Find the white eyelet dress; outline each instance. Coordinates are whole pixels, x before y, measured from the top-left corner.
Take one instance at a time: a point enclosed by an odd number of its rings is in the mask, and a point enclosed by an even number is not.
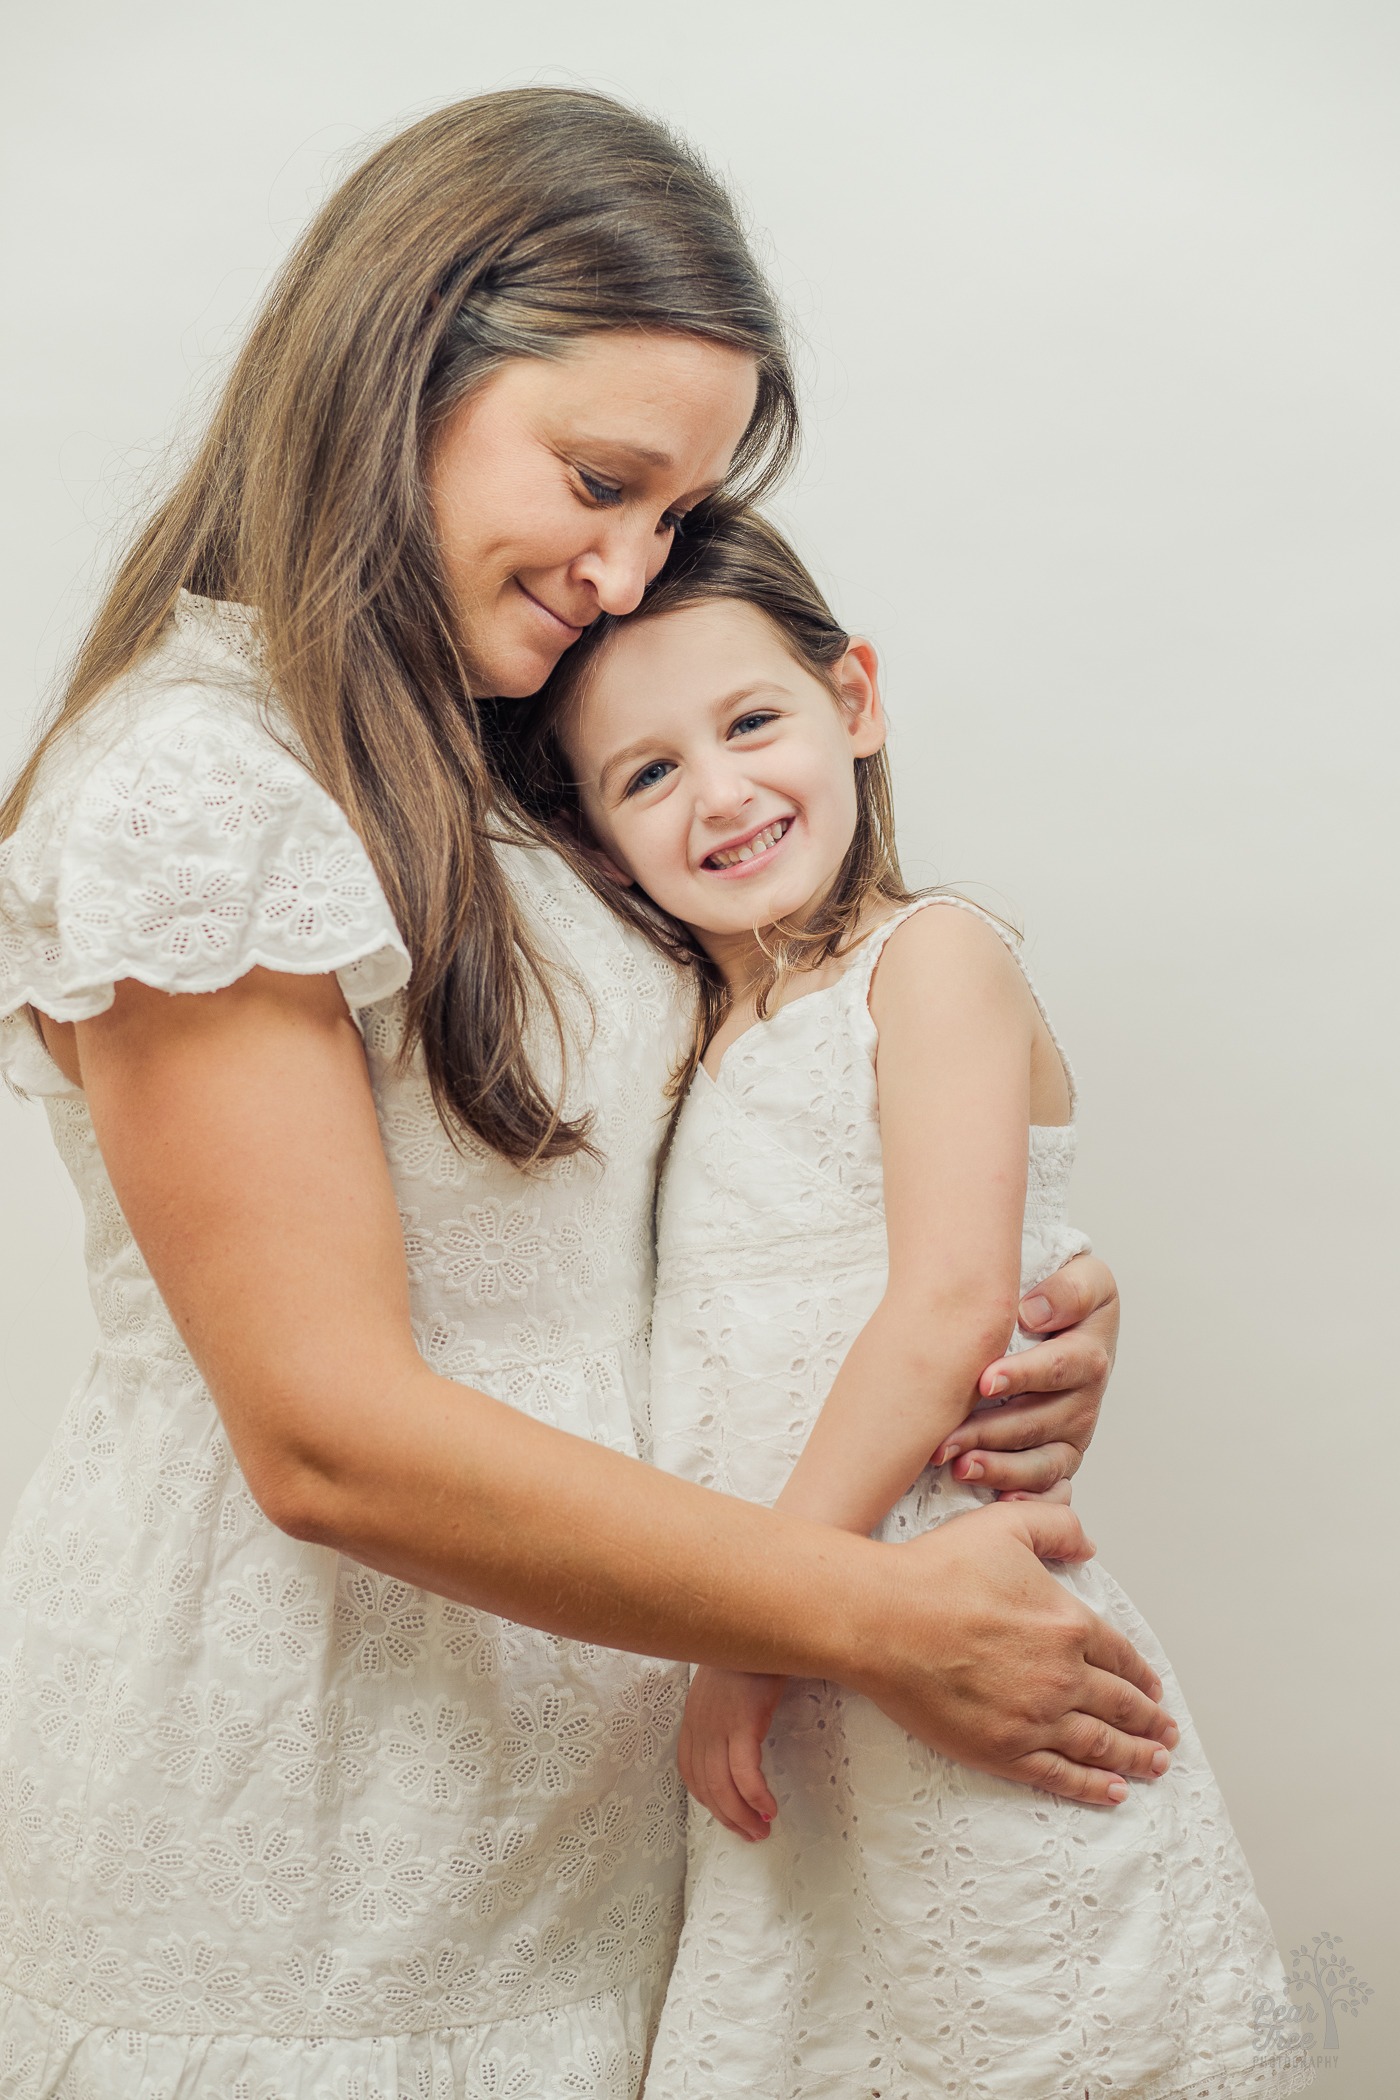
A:
[[[693,1809],[683,1936],[645,2090],[647,2100],[1122,2100],[1278,2100],[1311,2082],[1301,2053],[1253,2030],[1257,1999],[1285,2000],[1282,1968],[1222,1801],[1165,1656],[1126,1596],[1095,1561],[1056,1574],[1151,1659],[1183,1734],[1170,1774],[1111,1810],[1086,1807],[967,1770],[917,1744],[867,1701],[821,1682],[794,1684],[779,1707],[763,1760],[780,1811],[767,1839],[752,1845]],[[888,1272],[869,980],[883,944],[906,910],[875,931],[834,984],[793,1001],[731,1044],[716,1079],[698,1073],[680,1118],[661,1193],[651,1386],[655,1459],[669,1471],[769,1504],[785,1482],[848,1347],[881,1298]],[[1066,1195],[1076,1136],[1072,1127],[1032,1129],[1020,1283],[1025,1292],[1089,1243],[1068,1222]],[[930,1468],[884,1523],[885,1539],[910,1539],[992,1497]]]
[[[479,1147],[455,1151],[434,1112],[420,1063],[394,1066],[408,958],[367,857],[344,816],[264,724],[268,698],[250,615],[186,596],[156,651],[55,750],[0,870],[0,1061],[13,1086],[42,1100],[83,1205],[100,1348],[19,1508],[0,1569],[0,2097],[23,2100],[630,2100],[638,2084],[677,1929],[684,1815],[673,1745],[684,1678],[674,1666],[557,1639],[454,1604],[276,1530],[251,1499],[210,1398],[135,1247],[99,1157],[84,1099],[44,1053],[24,1004],[64,1020],[98,1015],[126,977],[179,993],[218,989],[254,967],[336,974],[363,1034],[385,1147],[402,1211],[417,1338],[429,1363],[551,1423],[629,1453],[645,1401],[652,1183],[668,1073],[688,1030],[687,1004],[674,973],[545,851],[506,849],[509,872],[562,972],[583,979],[592,1012],[565,1105],[593,1110],[604,1166],[580,1159],[528,1178]]]

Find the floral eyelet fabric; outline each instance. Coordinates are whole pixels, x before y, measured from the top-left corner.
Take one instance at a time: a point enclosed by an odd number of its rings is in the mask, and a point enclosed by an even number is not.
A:
[[[780,1812],[765,1841],[749,1845],[698,1810],[690,1815],[685,1927],[644,2092],[649,2100],[1279,2100],[1312,2082],[1307,2058],[1254,2034],[1256,1999],[1283,1992],[1283,1970],[1217,1785],[1161,1644],[1097,1559],[1056,1575],[1151,1660],[1183,1735],[1170,1773],[1111,1810],[1088,1807],[961,1767],[918,1744],[870,1703],[834,1684],[794,1683],[778,1709],[764,1761]],[[672,1472],[759,1502],[772,1502],[797,1459],[841,1361],[886,1289],[888,1266],[870,979],[881,948],[907,911],[885,922],[833,985],[792,1001],[730,1045],[716,1078],[697,1073],[669,1153],[660,1200],[651,1395],[656,1460]],[[1074,1125],[1030,1131],[1020,1284],[1023,1293],[1089,1244],[1067,1211]],[[883,1537],[905,1542],[990,1500],[990,1492],[931,1467],[885,1521]],[[910,907],[976,909],[946,896]]]
[[[360,840],[278,734],[249,614],[186,596],[158,649],[54,750],[18,834],[0,849],[0,1068],[18,1091],[41,1100],[82,1203],[99,1347],[19,1508],[0,1565],[0,2097],[15,2100],[631,2100],[677,1934],[684,1809],[673,1749],[685,1677],[678,1667],[558,1639],[439,1598],[274,1529],[249,1495],[213,1405],[130,1235],[98,1151],[83,1095],[51,1063],[24,1007],[69,1020],[102,1012],[125,977],[175,992],[215,991],[254,967],[337,975],[360,1028],[402,1221],[416,1335],[433,1367],[576,1434],[634,1453],[646,1405],[652,1182],[668,1076],[689,1024],[676,976],[545,851],[503,848],[510,875],[559,967],[576,1041],[565,1096],[569,1111],[592,1110],[601,1156],[529,1176],[443,1133],[420,1064],[397,1065],[408,957]]]

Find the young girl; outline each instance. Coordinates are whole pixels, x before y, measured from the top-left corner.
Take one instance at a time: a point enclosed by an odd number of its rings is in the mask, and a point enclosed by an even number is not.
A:
[[[1066,1216],[1075,1098],[1071,1076],[1006,930],[960,897],[907,893],[894,854],[875,652],[841,632],[792,550],[752,516],[721,523],[677,561],[632,620],[603,623],[564,660],[535,722],[528,775],[536,806],[571,824],[597,880],[666,948],[690,954],[701,989],[701,1027],[661,1189],[650,1436],[658,1466],[859,1533],[906,1540],[991,1498],[949,1470],[983,1365],[1007,1346],[1019,1297],[1088,1244]],[[1220,1796],[1159,1645],[1120,1589],[1092,1562],[1060,1577],[1153,1659],[1182,1732],[1155,1783],[1115,1786],[1116,1809],[1085,1807],[950,1763],[840,1687],[700,1668],[689,1692],[681,1754],[687,1786],[709,1814],[692,1816],[684,1935],[646,2085],[647,2100],[941,2095],[947,2100],[1274,2100],[1311,2082],[1301,2055],[1268,2056],[1251,2027],[1255,1997],[1282,1989],[1281,1966]]]

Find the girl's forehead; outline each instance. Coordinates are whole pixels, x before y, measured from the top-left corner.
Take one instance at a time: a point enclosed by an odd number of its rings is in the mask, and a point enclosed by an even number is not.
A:
[[[618,623],[588,676],[583,697],[585,704],[642,702],[668,696],[681,705],[720,694],[735,677],[760,673],[774,678],[792,675],[797,669],[777,627],[762,610],[742,600],[726,599],[697,602],[656,615]]]

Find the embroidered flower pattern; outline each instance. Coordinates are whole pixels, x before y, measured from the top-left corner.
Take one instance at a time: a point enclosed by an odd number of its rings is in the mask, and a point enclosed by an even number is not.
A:
[[[283,927],[294,941],[310,944],[353,924],[374,902],[375,892],[363,855],[349,848],[328,848],[317,843],[289,847],[278,864],[267,873],[261,914],[269,924]]]
[[[520,1298],[535,1283],[547,1245],[538,1228],[538,1207],[492,1203],[467,1208],[460,1220],[448,1223],[438,1235],[435,1271],[449,1289],[462,1291],[472,1305],[496,1305],[507,1299]]]
[[[618,1763],[646,1770],[663,1756],[672,1754],[684,1704],[684,1687],[676,1670],[653,1669],[622,1687],[608,1729],[613,1755]]]
[[[232,839],[265,826],[277,810],[294,806],[302,789],[277,753],[251,759],[233,752],[209,763],[201,782],[200,799],[220,836]]]
[[[156,1768],[177,1787],[187,1787],[208,1800],[215,1800],[246,1775],[260,1734],[257,1716],[233,1691],[218,1683],[203,1683],[180,1693],[156,1719],[150,1733]]]
[[[7,1917],[7,1984],[51,2004],[61,2004],[77,2019],[99,2021],[112,2005],[123,1967],[120,1955],[112,1948],[103,1929],[92,1923],[78,1923],[66,1915],[66,1906],[49,1899],[40,1905],[26,1904]]]
[[[370,1677],[410,1672],[419,1653],[426,1620],[423,1594],[396,1579],[363,1567],[347,1564],[337,1591],[335,1616],[336,1648],[355,1671]]]
[[[571,1827],[558,1833],[551,1857],[551,1867],[558,1886],[580,1896],[590,1896],[596,1888],[612,1880],[622,1864],[633,1835],[634,1810],[630,1801],[616,1792],[580,1808]]]
[[[253,1927],[287,1919],[304,1906],[315,1865],[314,1857],[305,1848],[300,1834],[285,1825],[240,1818],[227,1824],[222,1832],[206,1840],[201,1865],[201,1883],[214,1902],[220,1905],[235,1924]]]
[[[443,1862],[442,1883],[452,1911],[482,1922],[491,1918],[499,1911],[517,1908],[533,1888],[536,1863],[533,1847],[536,1825],[516,1818],[482,1817],[466,1838]]]
[[[288,1796],[309,1799],[319,1808],[334,1806],[365,1785],[374,1738],[371,1728],[340,1699],[331,1698],[319,1703],[309,1701],[287,1709],[280,1725],[268,1736],[268,1757]]]
[[[466,1706],[441,1700],[396,1711],[393,1728],[384,1736],[382,1749],[393,1782],[406,1798],[449,1810],[460,1807],[468,1792],[483,1779],[490,1745],[486,1729],[469,1719]]]
[[[162,829],[172,827],[180,821],[184,806],[184,792],[180,783],[172,774],[153,771],[148,767],[135,772],[109,769],[99,774],[83,799],[83,814],[98,837],[111,837],[117,833],[136,842],[146,841]]]
[[[32,1776],[11,1760],[0,1765],[0,1856],[16,1878],[28,1869],[45,1836],[45,1818],[36,1784]]]
[[[36,1614],[44,1623],[72,1628],[85,1622],[92,1605],[107,1578],[103,1554],[97,1542],[76,1527],[69,1527],[57,1536],[45,1536],[40,1544],[30,1586]]]
[[[326,1856],[328,1902],[332,1910],[356,1924],[376,1931],[408,1923],[425,1908],[432,1870],[429,1862],[420,1856],[419,1838],[396,1827],[367,1821],[342,1830],[339,1842],[331,1846]]]
[[[431,1949],[399,1957],[392,1963],[392,1974],[380,1987],[380,2007],[387,2024],[396,2029],[431,2030],[469,2022],[479,2011],[479,1994],[482,1972],[481,1962],[455,1941],[443,1940]]]
[[[237,877],[228,869],[208,867],[198,859],[167,862],[163,879],[146,882],[137,892],[136,933],[172,960],[220,956],[232,949],[236,931],[247,921],[247,907]]]
[[[584,1954],[583,1943],[560,1919],[551,1919],[542,1926],[524,1929],[506,1938],[506,1950],[495,1966],[490,1981],[503,1996],[507,2014],[517,2017],[574,1989],[579,1982]]]
[[[220,1595],[226,1643],[257,1673],[268,1674],[305,1665],[313,1652],[313,1644],[323,1631],[323,1615],[312,1600],[311,1583],[273,1560],[248,1570],[242,1580],[226,1585]]]
[[[572,1791],[595,1760],[602,1733],[597,1708],[566,1688],[545,1687],[509,1708],[509,1730],[502,1743],[506,1780],[520,1791],[562,1796]]]
[[[95,1747],[107,1706],[110,1664],[106,1657],[71,1651],[56,1656],[53,1670],[36,1681],[32,1700],[40,1741],[59,1759],[72,1762],[85,1757]]]
[[[258,1991],[258,2001],[278,2035],[347,2033],[357,2025],[365,2004],[368,1978],[339,1948],[322,1944],[314,1948],[294,1948],[283,1957],[276,1977],[263,1982]]]
[[[110,1895],[116,1910],[135,1913],[167,1910],[188,1886],[194,1863],[187,1846],[180,1840],[179,1827],[170,1816],[133,1800],[93,1823],[86,1849],[86,1863],[98,1888]]]
[[[439,1604],[437,1614],[438,1637],[443,1651],[454,1663],[459,1663],[473,1677],[495,1677],[506,1673],[525,1651],[526,1637],[522,1629],[491,1614],[449,1601]]]
[[[177,2033],[196,2033],[232,2024],[238,2016],[249,1971],[246,1963],[229,1953],[226,1945],[199,1932],[190,1938],[177,1933],[151,1945],[151,1959],[138,1967],[135,1980],[145,2008],[154,2023]]]

